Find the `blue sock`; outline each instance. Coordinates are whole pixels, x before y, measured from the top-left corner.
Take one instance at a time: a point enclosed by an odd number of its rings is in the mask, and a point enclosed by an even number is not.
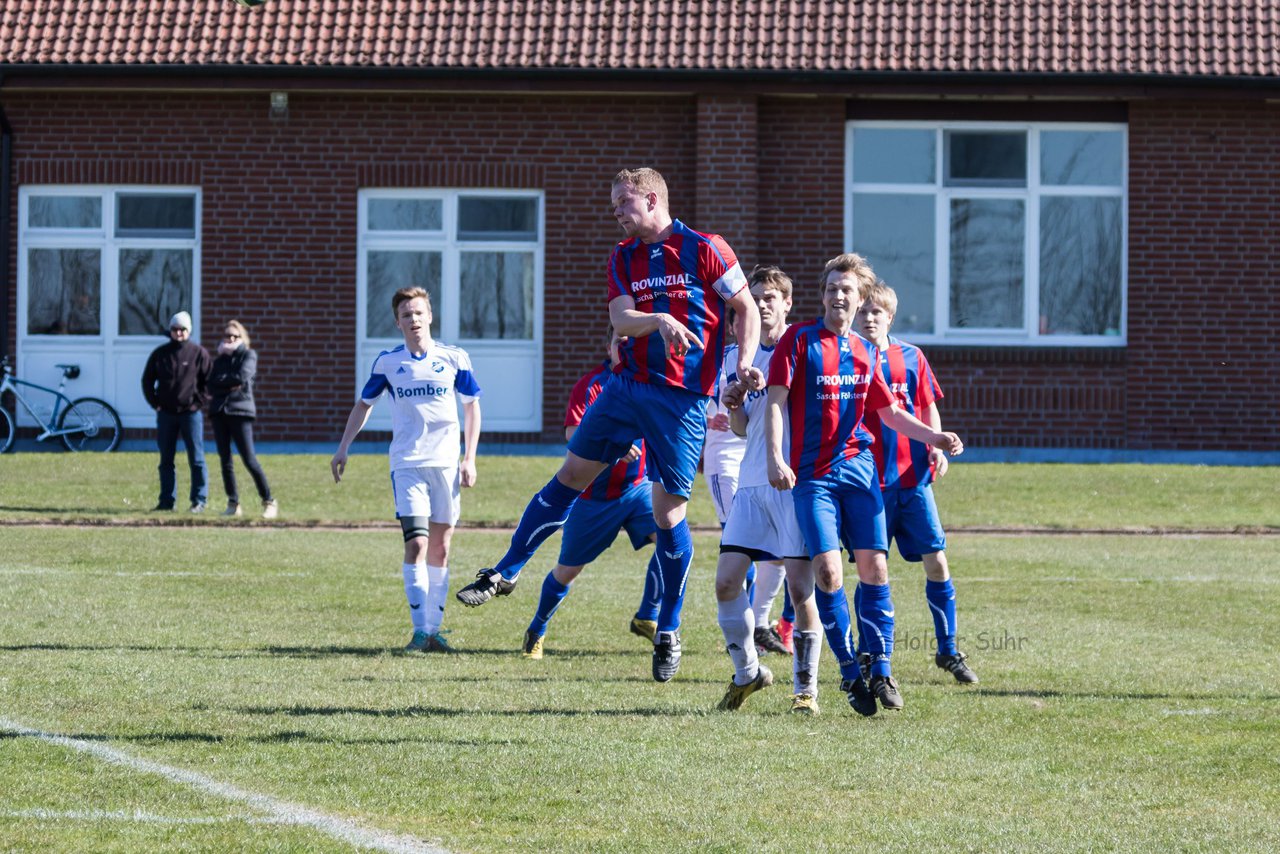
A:
[[[493,567],[508,581],[516,576],[541,544],[564,525],[570,511],[580,492],[563,485],[554,476],[529,503],[525,509],[507,552]]]
[[[789,593],[789,589],[784,580],[783,588],[784,602],[781,614],[781,619],[794,624],[795,620],[795,616],[794,607]]]
[[[640,620],[657,621],[660,606],[662,590],[662,578],[656,549],[651,557],[647,567],[641,603],[635,614],[635,618]]]
[[[748,604],[753,604],[754,600],[754,594],[756,575],[756,567],[753,561],[748,568],[745,583],[745,591],[747,595]]]
[[[857,610],[860,633],[866,644],[866,652],[871,655],[871,675],[887,677],[891,675],[890,660],[893,651],[894,631],[894,612],[889,585],[872,585],[860,583]]]
[[[949,578],[941,583],[926,579],[925,594],[934,623],[937,642],[937,653],[944,655],[957,655],[955,592],[952,580]]]
[[[540,637],[545,634],[548,622],[570,590],[570,585],[560,583],[554,576],[554,572],[548,572],[543,582],[539,602],[534,616],[529,626],[529,631]]]
[[[842,677],[848,681],[861,676],[857,661],[847,598],[843,586],[829,593],[815,586],[815,602],[828,644],[836,657]]]
[[[853,613],[856,614],[860,613],[861,606],[862,588],[861,583],[857,583],[855,587],[853,601]],[[857,654],[862,655],[868,652],[866,645],[865,634],[859,625],[857,636]]]
[[[657,528],[657,559],[660,567],[662,582],[661,606],[658,617],[658,631],[673,631],[679,628],[685,586],[693,555],[693,545],[687,521],[682,520],[672,529]]]

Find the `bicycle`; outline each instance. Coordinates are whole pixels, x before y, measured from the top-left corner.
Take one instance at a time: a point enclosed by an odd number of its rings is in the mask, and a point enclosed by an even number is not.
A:
[[[10,392],[42,430],[35,438],[38,442],[58,436],[70,452],[86,451],[111,452],[118,446],[122,435],[122,422],[114,408],[100,399],[88,397],[72,400],[63,393],[68,380],[75,380],[80,374],[80,366],[72,364],[57,364],[63,375],[57,390],[15,377],[7,355],[1,363],[4,378],[0,383],[0,402],[5,394]],[[0,453],[8,452],[12,447],[16,433],[16,421],[13,413],[0,403]],[[24,387],[46,393],[54,397],[53,405],[46,421],[18,387]]]

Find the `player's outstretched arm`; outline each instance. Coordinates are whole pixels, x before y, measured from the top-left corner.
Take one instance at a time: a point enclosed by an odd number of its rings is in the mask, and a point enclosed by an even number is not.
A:
[[[341,439],[337,450],[331,460],[331,470],[335,483],[340,482],[347,460],[350,446],[355,437],[367,422],[372,408],[362,400],[358,400],[351,410]]]
[[[760,333],[760,318],[758,308],[748,289],[744,286],[735,296],[726,301],[726,305],[734,310],[734,330],[738,346],[736,371],[739,379],[751,390],[758,390],[765,387],[765,378],[763,372],[753,365],[758,348]]]
[[[463,404],[464,455],[460,465],[460,481],[462,487],[471,487],[477,482],[476,459],[478,440],[481,429],[481,408],[479,399],[474,399]]]
[[[786,386],[768,386],[767,400],[765,412],[765,433],[767,464],[769,481],[774,488],[783,491],[791,489],[795,484],[795,475],[783,457],[782,440],[784,409],[790,391]]]
[[[892,429],[905,435],[912,439],[934,446],[954,456],[963,453],[963,444],[959,436],[954,433],[934,430],[913,416],[900,409],[895,405],[882,407],[877,413],[884,424]]]

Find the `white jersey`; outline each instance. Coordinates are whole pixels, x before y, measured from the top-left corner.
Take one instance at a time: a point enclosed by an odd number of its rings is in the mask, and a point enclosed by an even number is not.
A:
[[[392,438],[389,449],[390,467],[395,470],[428,466],[457,466],[461,451],[458,404],[474,401],[482,393],[472,373],[469,355],[460,348],[433,341],[426,353],[419,357],[414,356],[402,345],[379,354],[373,364],[370,377],[361,393],[361,400],[372,407],[384,393],[389,397],[392,410]]]
[[[736,479],[745,452],[746,440],[729,430],[713,430],[708,425],[703,452],[703,476],[725,475]],[[728,411],[720,402],[720,395],[725,386],[723,371],[718,379],[715,392],[706,404],[706,416],[708,421],[717,414],[728,416]],[[727,360],[730,351],[726,350],[726,364],[730,364]]]
[[[765,421],[768,388],[748,392],[742,408],[747,418],[747,428],[744,453],[739,471],[738,488],[768,486],[767,455],[765,436]],[[774,346],[765,347],[762,343],[757,350],[753,364],[768,377],[770,361],[774,352]],[[782,441],[783,456],[785,460],[789,443],[789,426],[784,405]],[[727,351],[725,358],[726,369],[729,365],[736,366],[736,352]],[[729,382],[736,381],[737,377],[736,370],[726,377]]]

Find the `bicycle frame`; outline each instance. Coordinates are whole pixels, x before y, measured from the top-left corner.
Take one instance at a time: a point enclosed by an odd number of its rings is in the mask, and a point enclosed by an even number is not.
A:
[[[57,390],[17,378],[6,372],[0,387],[0,396],[5,392],[12,392],[16,400],[43,431],[35,437],[38,442],[51,438],[76,433],[83,429],[79,425],[61,430],[56,428],[59,413],[71,405],[71,399],[61,391],[65,386],[65,377]],[[33,406],[21,392],[19,386],[29,387],[54,396],[54,405],[47,423],[42,423],[42,419]]]

